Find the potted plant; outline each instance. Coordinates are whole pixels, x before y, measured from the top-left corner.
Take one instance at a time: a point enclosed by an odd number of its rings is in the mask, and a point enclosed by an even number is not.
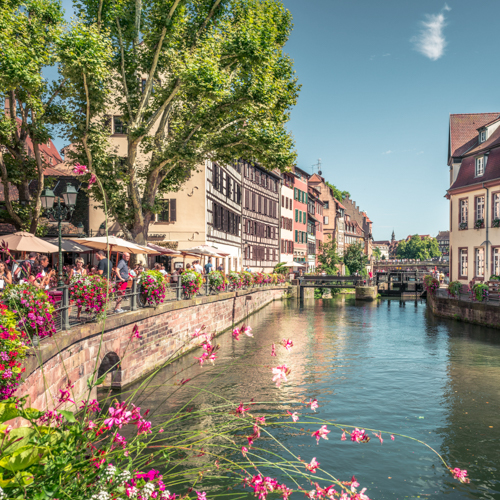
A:
[[[222,272],[214,270],[209,273],[208,278],[209,284],[211,289],[220,292],[225,290],[227,286],[227,281]]]
[[[165,300],[167,283],[161,272],[154,270],[145,270],[139,276],[138,283],[140,287],[142,304],[147,305],[155,306],[161,303]]]
[[[459,225],[459,230],[464,230],[468,229],[468,223],[466,222],[461,222]]]
[[[484,227],[484,219],[477,219],[474,226],[476,228],[474,229],[479,229],[483,227]]]
[[[241,288],[243,283],[242,279],[239,272],[234,271],[230,271],[228,274],[228,279],[230,284],[234,290]]]
[[[184,272],[181,276],[181,282],[183,290],[187,297],[190,297],[198,292],[201,287],[203,283],[203,278],[201,274],[193,270],[189,270]]]
[[[492,223],[492,227],[500,227],[500,218],[497,218],[493,219]]]
[[[457,281],[451,281],[448,287],[448,293],[450,297],[456,298],[459,296],[460,290],[462,285],[461,282]]]
[[[489,291],[489,288],[487,284],[481,283],[477,283],[473,286],[472,293],[472,298],[478,301],[478,302],[482,302],[483,300],[487,300]]]

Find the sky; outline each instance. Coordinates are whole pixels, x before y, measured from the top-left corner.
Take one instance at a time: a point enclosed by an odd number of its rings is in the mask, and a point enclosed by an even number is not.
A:
[[[298,102],[292,112],[289,127],[295,138],[299,167],[310,173],[320,157],[323,176],[342,190],[346,190],[373,222],[374,240],[390,239],[393,228],[398,240],[414,233],[437,235],[438,230],[449,230],[449,207],[444,196],[449,185],[447,158],[449,114],[456,113],[500,112],[495,83],[500,80],[500,66],[497,61],[499,0],[470,1],[396,0],[282,0],[293,16],[295,26],[285,50],[294,61],[296,73],[302,87]],[[63,4],[70,12],[71,1],[63,0]],[[56,140],[58,148],[65,144]]]

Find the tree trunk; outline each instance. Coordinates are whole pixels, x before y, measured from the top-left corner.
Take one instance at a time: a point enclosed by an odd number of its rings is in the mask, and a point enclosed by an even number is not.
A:
[[[136,221],[130,231],[134,242],[139,245],[143,246],[147,246],[148,235],[150,223],[154,214],[148,211],[143,213],[141,219],[143,220],[143,224]],[[138,263],[147,264],[147,255],[143,254],[138,255],[132,256],[131,255],[132,263]]]

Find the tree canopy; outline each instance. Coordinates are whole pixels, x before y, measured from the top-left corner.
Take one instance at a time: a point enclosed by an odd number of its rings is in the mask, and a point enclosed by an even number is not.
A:
[[[328,274],[335,274],[338,270],[336,266],[343,261],[342,257],[338,253],[336,240],[330,234],[322,245],[321,253],[318,254],[318,260],[321,265],[322,269]]]
[[[334,197],[339,201],[340,201],[344,200],[342,199],[349,196],[350,198],[350,193],[347,191],[341,191],[333,184],[328,181],[325,181],[325,184],[332,189]]]
[[[344,253],[344,263],[351,273],[355,273],[356,272],[361,273],[365,271],[365,267],[368,263],[368,257],[364,253],[364,245],[361,243],[353,243],[348,246]]]
[[[71,78],[74,85],[72,105],[74,120],[67,137],[78,146],[73,159],[87,164],[91,172],[97,174],[103,185],[109,214],[119,222],[125,233],[140,243],[145,243],[150,222],[161,207],[161,199],[166,192],[177,190],[196,168],[207,159],[227,164],[242,159],[257,162],[268,169],[285,169],[295,162],[294,140],[286,128],[291,107],[296,103],[299,88],[291,59],[282,51],[292,28],[291,16],[279,0],[126,0],[117,3],[104,0],[81,0],[79,13],[80,35],[69,35],[61,66],[62,74]],[[120,115],[126,140],[126,154],[111,150],[106,144],[110,133],[108,115]],[[96,51],[84,50],[87,40]],[[92,194],[100,200],[99,190],[93,189]],[[104,54],[100,61],[94,56]]]
[[[399,243],[397,249],[397,257],[403,259],[408,259],[427,260],[432,258],[441,256],[438,243],[435,238],[427,237],[422,238],[418,235],[414,235],[407,241],[404,240]]]

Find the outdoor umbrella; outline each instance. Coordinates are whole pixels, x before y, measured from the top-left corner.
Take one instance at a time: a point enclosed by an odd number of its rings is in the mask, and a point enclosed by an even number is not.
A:
[[[72,241],[88,247],[92,249],[114,252],[124,252],[132,254],[146,254],[157,255],[160,253],[155,250],[129,242],[121,238],[114,236],[102,237],[80,238],[72,238]]]
[[[0,239],[7,244],[10,251],[27,252],[52,253],[58,252],[58,247],[29,233],[20,231],[6,236],[0,237]]]
[[[204,256],[217,257],[221,257],[222,255],[216,251],[218,250],[209,245],[199,245],[199,246],[184,250],[182,250],[182,252],[200,255]],[[223,254],[226,255],[228,254]]]
[[[181,255],[181,253],[182,252],[171,249],[163,247],[150,243],[148,243],[148,247],[160,253],[160,254],[169,255]]]
[[[63,252],[76,252],[81,253],[90,252],[94,249],[79,244],[71,240],[66,239],[62,239],[62,243],[61,247]],[[48,238],[44,240],[55,245],[58,245],[58,238]]]
[[[281,267],[305,267],[305,264],[303,264],[295,262],[290,262],[282,265]]]

